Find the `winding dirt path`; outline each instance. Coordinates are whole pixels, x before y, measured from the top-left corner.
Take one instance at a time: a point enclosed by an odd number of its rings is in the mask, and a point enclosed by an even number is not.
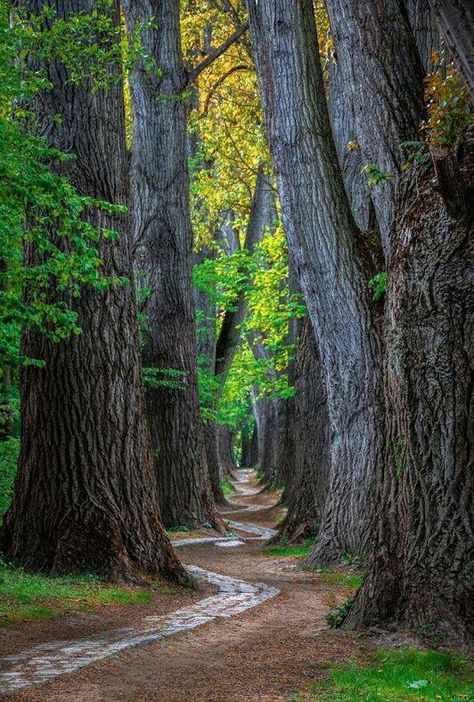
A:
[[[347,590],[325,584],[319,574],[297,571],[294,559],[270,557],[263,552],[262,541],[270,537],[278,510],[273,504],[275,497],[269,494],[259,494],[252,475],[239,470],[238,493],[222,513],[225,518],[239,516],[239,521],[228,520],[237,538],[231,539],[209,536],[173,540],[189,570],[199,579],[217,588],[218,592],[168,614],[146,617],[132,627],[113,629],[85,639],[49,641],[0,659],[0,699],[40,702],[70,700],[76,702],[188,702],[286,702],[293,691],[318,674],[314,664],[346,657],[353,644],[349,636],[328,631],[323,618],[331,602],[347,597]]]

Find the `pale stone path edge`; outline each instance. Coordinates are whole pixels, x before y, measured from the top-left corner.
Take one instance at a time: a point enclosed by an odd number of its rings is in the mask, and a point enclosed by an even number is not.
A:
[[[279,594],[279,590],[264,583],[254,583],[212,572],[196,566],[188,566],[188,571],[200,580],[218,586],[218,593],[170,614],[145,617],[138,627],[110,630],[99,636],[81,640],[55,641],[37,645],[22,652],[1,658],[0,693],[6,694],[22,688],[43,683],[105,659],[124,650],[155,642],[178,633],[194,629],[217,618],[230,618],[258,605]],[[241,537],[234,539],[215,537],[205,537],[196,539],[183,539],[172,542],[175,547],[193,544],[212,543],[221,547],[237,546],[244,543]],[[259,525],[232,521],[230,527],[256,535],[245,539],[267,540],[275,531]],[[240,471],[238,484],[248,483],[247,472]],[[238,490],[241,496],[253,493]],[[244,507],[231,511],[248,511]]]

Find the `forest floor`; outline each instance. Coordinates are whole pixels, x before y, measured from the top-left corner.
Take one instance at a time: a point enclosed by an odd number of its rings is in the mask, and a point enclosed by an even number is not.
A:
[[[190,566],[227,577],[230,583],[214,581],[198,593],[178,592],[176,597],[153,602],[155,617],[150,617],[150,603],[145,609],[125,607],[121,614],[95,615],[92,623],[83,617],[80,624],[66,617],[64,621],[20,627],[12,637],[3,637],[1,656],[11,655],[10,680],[19,680],[33,660],[36,672],[43,667],[44,683],[26,686],[8,694],[8,685],[3,688],[5,700],[97,702],[277,702],[327,699],[296,692],[327,678],[332,667],[352,660],[360,668],[369,663],[376,649],[374,640],[351,633],[328,629],[325,617],[331,605],[342,603],[355,589],[347,584],[344,573],[308,572],[299,569],[300,556],[275,555],[275,550],[266,550],[255,535],[240,545],[222,548],[211,534],[173,534],[183,561]],[[222,509],[223,517],[234,521],[233,530],[237,537],[249,538],[249,532],[236,528],[235,522],[270,530],[284,511],[277,506],[278,494],[259,491],[254,476],[241,471],[236,494],[230,498],[232,505]],[[163,625],[171,606],[181,608],[181,623],[200,603],[201,607],[192,628],[175,628],[167,638],[158,638],[150,627],[141,630],[138,621],[144,614]],[[55,656],[59,645],[63,654],[61,674],[48,672],[48,655]],[[124,638],[136,636],[138,632],[153,632],[135,645],[121,645]],[[117,626],[122,627],[120,640],[107,637],[111,628],[117,635]],[[83,668],[69,663],[77,656],[83,656]],[[47,645],[41,649],[31,649],[41,641]],[[178,544],[189,538],[197,543]],[[215,541],[202,542],[205,537]]]

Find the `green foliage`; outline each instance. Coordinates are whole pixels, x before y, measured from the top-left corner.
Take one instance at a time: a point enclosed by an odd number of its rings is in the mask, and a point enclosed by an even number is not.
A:
[[[326,616],[326,620],[330,628],[338,628],[342,625],[354,602],[355,598],[352,596],[345,600],[341,605],[332,605],[327,615]]]
[[[194,284],[201,290],[207,293],[218,309],[216,333],[218,333],[225,312],[235,310],[240,296],[245,293],[247,313],[240,330],[242,340],[223,388],[220,379],[214,376],[212,365],[208,359],[200,358],[198,362],[198,374],[202,413],[206,419],[212,419],[237,430],[252,423],[249,416],[251,405],[250,390],[257,387],[259,397],[291,397],[295,391],[288,381],[287,368],[295,353],[294,345],[288,341],[289,324],[292,319],[304,316],[305,310],[299,295],[290,292],[288,285],[288,254],[282,227],[277,222],[275,230],[267,232],[251,256],[244,248],[229,256],[222,251],[194,267]],[[207,333],[207,321],[198,310],[198,335]],[[256,343],[260,347],[258,352],[254,352]]]
[[[425,97],[427,105],[428,117],[425,126],[428,132],[428,141],[435,146],[454,146],[464,128],[472,122],[472,113],[467,93],[452,62],[445,71],[438,70],[427,77],[425,81]]]
[[[234,310],[240,293],[248,289],[249,279],[252,267],[252,258],[247,250],[243,248],[227,256],[224,251],[217,256],[206,259],[194,267],[193,274],[195,287],[207,294],[223,312]]]
[[[369,289],[373,290],[372,300],[377,301],[382,298],[385,294],[387,290],[388,278],[388,274],[385,272],[380,272],[368,281],[368,285]]]
[[[341,557],[341,564],[348,567],[351,573],[361,568],[363,563],[363,556],[359,554],[347,553]]]
[[[220,484],[221,489],[225,496],[226,495],[230,495],[235,494],[236,490],[236,489],[231,481],[227,480],[223,480]]]
[[[352,663],[331,668],[329,679],[322,683],[314,683],[310,686],[311,696],[305,698],[320,702],[396,702],[416,702],[466,702],[474,700],[474,691],[469,681],[469,670],[466,661],[461,657],[449,652],[427,651],[415,649],[398,649],[400,650],[380,651],[373,655],[372,663],[367,667]]]
[[[65,577],[51,578],[41,574],[25,572],[21,569],[10,566],[0,560],[0,624],[8,624],[19,619],[40,618],[53,618],[65,610],[86,610],[96,605],[109,603],[128,604],[142,604],[150,601],[152,595],[150,590],[122,587],[112,587],[104,584],[93,574],[80,577]],[[153,581],[152,588],[166,594],[173,594],[173,589]]]
[[[265,550],[266,555],[290,557],[302,557],[307,556],[310,552],[314,544],[314,539],[310,538],[305,540],[303,544],[299,546],[288,546],[282,545],[266,549]]]
[[[100,271],[101,262],[97,247],[101,237],[112,238],[118,235],[114,232],[94,227],[83,219],[87,209],[96,208],[109,212],[124,211],[123,207],[79,195],[67,179],[53,171],[50,164],[73,160],[73,154],[63,154],[48,146],[44,139],[35,135],[35,117],[24,107],[36,92],[48,89],[50,85],[42,69],[30,70],[17,58],[34,57],[36,52],[39,59],[69,61],[83,71],[89,62],[77,59],[74,46],[75,26],[85,18],[71,18],[71,26],[67,31],[63,21],[57,26],[46,7],[44,17],[27,19],[19,12],[11,13],[10,3],[1,0],[0,7],[0,364],[14,367],[25,362],[41,364],[41,359],[20,359],[19,340],[22,329],[32,328],[56,342],[80,333],[77,316],[72,307],[72,299],[79,296],[81,285],[88,284],[104,290],[110,284],[123,284],[126,280],[105,278]],[[35,252],[35,263],[30,265],[24,261],[24,248]]]
[[[171,534],[176,533],[184,533],[188,532],[188,527],[181,525],[177,525],[170,527],[167,529],[167,533]]]
[[[428,145],[421,141],[407,141],[401,143],[401,146],[408,150],[408,156],[407,163],[403,165],[405,168],[413,162],[418,163],[423,163],[429,160]]]
[[[13,493],[13,485],[16,472],[20,447],[18,438],[11,438],[0,443],[0,520],[7,510],[10,504]]]
[[[185,390],[187,383],[187,372],[179,369],[166,368],[143,367],[143,380],[145,384],[153,388],[163,387],[172,389]]]
[[[347,587],[358,587],[362,584],[363,580],[362,576],[355,575],[342,572],[334,571],[324,571],[320,572],[316,570],[319,574],[322,580],[327,583]]]
[[[361,173],[367,175],[367,184],[371,187],[382,183],[393,177],[393,175],[381,170],[377,165],[373,164],[368,164],[363,167]]]

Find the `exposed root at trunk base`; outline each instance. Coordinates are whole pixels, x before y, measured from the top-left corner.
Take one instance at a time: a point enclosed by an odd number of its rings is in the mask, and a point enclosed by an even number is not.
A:
[[[307,539],[315,536],[318,531],[318,523],[310,521],[297,523],[291,523],[286,518],[281,525],[276,535],[269,540],[268,545],[274,545],[279,543],[283,540],[289,544],[295,544],[300,543]]]
[[[377,590],[383,592],[383,599],[376,599],[375,590],[368,577],[363,585],[359,590],[352,605],[340,628],[347,630],[367,631],[376,626],[391,631],[411,631],[417,637],[431,646],[444,645],[454,649],[472,651],[474,644],[474,630],[472,626],[473,619],[468,612],[464,613],[458,612],[444,599],[426,598],[422,587],[417,594],[412,591],[410,599],[401,591],[399,582],[393,589],[387,582],[387,589]]]

